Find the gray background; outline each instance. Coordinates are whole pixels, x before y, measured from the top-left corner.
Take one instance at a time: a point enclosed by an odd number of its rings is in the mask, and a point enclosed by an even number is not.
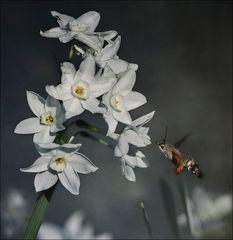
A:
[[[33,185],[34,174],[21,173],[18,168],[30,165],[38,156],[32,141],[32,135],[15,135],[13,131],[18,121],[33,116],[26,102],[26,90],[32,90],[45,97],[46,93],[44,88],[46,84],[58,84],[60,80],[59,63],[67,61],[71,43],[63,44],[56,39],[42,38],[39,34],[40,29],[45,30],[57,26],[56,20],[49,13],[53,10],[76,17],[91,9],[101,13],[101,20],[97,30],[116,30],[123,37],[119,54],[121,58],[138,64],[137,81],[134,89],[145,94],[149,103],[131,112],[136,117],[154,110],[158,111],[149,125],[153,144],[144,150],[151,164],[149,169],[136,169],[137,183],[130,183],[122,177],[119,163],[114,159],[112,150],[87,139],[79,139],[83,144],[81,151],[85,154],[100,168],[95,174],[81,175],[81,188],[79,196],[73,196],[60,186],[56,191],[45,219],[60,224],[76,209],[82,210],[88,222],[94,224],[97,234],[108,230],[117,238],[146,238],[147,234],[138,203],[143,200],[150,214],[151,222],[156,238],[169,238],[174,236],[165,211],[165,204],[161,197],[160,184],[161,177],[165,178],[176,193],[176,184],[182,181],[186,183],[190,190],[197,185],[217,194],[221,194],[232,191],[232,35],[232,1],[195,1],[191,2],[145,1],[108,2],[104,1],[32,1],[9,2],[3,1],[1,12],[1,156],[1,190],[3,194],[11,187],[22,189],[35,200],[36,196]],[[183,146],[184,150],[197,159],[205,175],[202,181],[184,172],[179,176],[174,175],[174,167],[160,153],[155,144],[155,140],[163,138],[165,124],[169,126],[168,137],[170,142],[174,142],[190,131],[194,133]],[[107,126],[100,115],[93,116],[86,112],[83,117],[90,122],[106,129]],[[74,61],[78,68],[79,57]],[[179,201],[175,205],[180,208]]]

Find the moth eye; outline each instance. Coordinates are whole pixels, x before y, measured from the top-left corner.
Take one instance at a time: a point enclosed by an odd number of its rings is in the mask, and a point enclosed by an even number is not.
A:
[[[161,149],[164,149],[164,144],[162,144],[160,145]]]

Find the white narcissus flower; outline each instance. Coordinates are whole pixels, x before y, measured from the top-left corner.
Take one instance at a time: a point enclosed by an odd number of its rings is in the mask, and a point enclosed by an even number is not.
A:
[[[136,108],[146,103],[146,99],[145,96],[138,92],[132,90],[136,80],[136,72],[130,69],[125,73],[113,87],[110,92],[103,96],[102,103],[107,107],[107,111],[103,113],[103,116],[108,125],[108,131],[107,135],[112,134],[115,130],[117,126],[118,121],[123,123],[127,125],[132,125],[132,120],[130,115],[128,111]]]
[[[94,172],[98,169],[87,157],[82,154],[78,152],[82,144],[68,144],[60,145],[53,143],[39,143],[35,145],[41,156],[28,168],[21,168],[20,170],[24,172],[28,172],[37,173],[35,177],[34,184],[36,192],[42,191],[48,189],[54,185],[55,185],[58,180],[59,179],[63,186],[74,195],[79,195],[80,181],[78,173],[87,174],[87,173]]]
[[[152,111],[152,112],[141,117],[133,121],[132,126],[127,126],[124,130],[122,134],[125,138],[128,143],[136,146],[137,147],[145,147],[151,144],[150,138],[148,134],[149,128],[150,127],[144,127],[144,125],[150,121],[153,118],[155,111]]]
[[[118,36],[115,40],[110,42],[103,48],[101,50],[95,51],[94,56],[95,56],[95,60],[98,65],[103,68],[107,65],[112,69],[115,74],[119,74],[128,70],[129,69],[131,69],[135,71],[138,69],[138,65],[136,64],[129,63],[121,59],[120,60],[116,54],[120,46],[121,38],[121,36]]]
[[[6,193],[4,192],[1,196],[1,214],[2,232],[3,238],[1,239],[16,239],[16,236],[19,236],[19,234],[25,226],[26,222],[27,222],[29,210],[30,202],[28,198],[29,196],[24,193],[20,190],[19,189],[11,188]]]
[[[112,239],[112,235],[108,233],[104,233],[97,235],[94,234],[94,230],[93,226],[89,225],[83,225],[83,216],[81,212],[75,211],[66,221],[63,227],[61,227],[52,223],[46,222],[42,224],[38,234],[38,239]]]
[[[52,16],[56,17],[58,22],[59,26],[51,29],[44,32],[40,31],[40,34],[45,37],[52,38],[59,38],[60,42],[66,43],[73,39],[76,39],[90,47],[96,50],[102,48],[104,40],[108,41],[117,35],[117,31],[94,32],[100,20],[100,14],[94,11],[90,11],[82,15],[76,19],[72,17],[67,15],[61,14],[55,11],[51,11]]]
[[[187,210],[187,216],[184,212],[177,217],[177,222],[180,227],[187,227],[188,222],[190,226],[191,233],[195,239],[213,239],[213,237],[217,239],[223,239],[227,228],[232,228],[232,222],[228,220],[232,214],[232,193],[226,193],[219,196],[214,196],[216,195],[207,191],[201,187],[195,187],[190,196],[185,190],[185,199]]]
[[[137,151],[134,157],[128,154],[129,150],[129,145],[124,135],[120,135],[118,142],[114,150],[114,156],[120,158],[121,163],[121,167],[122,175],[127,179],[134,182],[136,181],[136,177],[133,168],[137,167],[142,168],[147,168],[148,166],[148,164],[142,159],[146,157],[145,156],[141,151]]]
[[[112,86],[113,82],[115,78],[106,77],[97,75],[95,77],[95,62],[92,56],[88,56],[80,65],[80,69],[76,72],[75,68],[72,63],[64,62],[61,68],[62,74],[61,84],[57,86],[46,86],[47,93],[55,98],[63,101],[63,105],[66,111],[66,117],[67,119],[77,115],[81,114],[85,109],[93,113],[102,113],[106,109],[99,107],[100,101],[96,98],[107,92]]]
[[[145,156],[141,151],[137,151],[135,155],[135,156],[128,155],[129,149],[129,144],[131,144],[137,147],[143,147],[147,146],[151,143],[150,138],[147,134],[149,129],[150,128],[142,127],[153,118],[154,112],[154,111],[141,117],[133,121],[132,125],[131,126],[127,126],[120,135],[115,133],[111,134],[111,137],[118,141],[118,142],[114,150],[114,155],[115,157],[119,157],[121,161],[121,167],[122,173],[128,180],[132,181],[136,181],[136,178],[134,173],[133,168],[136,167],[146,168],[149,165],[142,159],[146,157]]]
[[[15,128],[14,132],[20,134],[34,134],[33,141],[42,143],[51,142],[55,139],[56,133],[57,132],[65,129],[62,123],[66,120],[65,117],[64,112],[58,100],[57,100],[50,96],[48,96],[46,100],[39,95],[31,91],[27,91],[27,99],[29,106],[36,117],[29,118],[22,121]]]

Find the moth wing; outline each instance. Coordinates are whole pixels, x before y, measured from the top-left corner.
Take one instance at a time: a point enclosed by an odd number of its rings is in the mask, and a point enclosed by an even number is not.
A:
[[[179,148],[189,137],[192,133],[189,133],[187,134],[182,138],[175,143],[174,146],[177,148]]]

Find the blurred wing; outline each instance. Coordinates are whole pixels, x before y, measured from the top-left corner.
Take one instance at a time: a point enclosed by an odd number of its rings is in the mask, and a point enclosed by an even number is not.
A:
[[[190,133],[186,135],[175,143],[174,146],[177,148],[179,148],[183,143],[184,142],[188,139],[187,138],[193,133]]]

